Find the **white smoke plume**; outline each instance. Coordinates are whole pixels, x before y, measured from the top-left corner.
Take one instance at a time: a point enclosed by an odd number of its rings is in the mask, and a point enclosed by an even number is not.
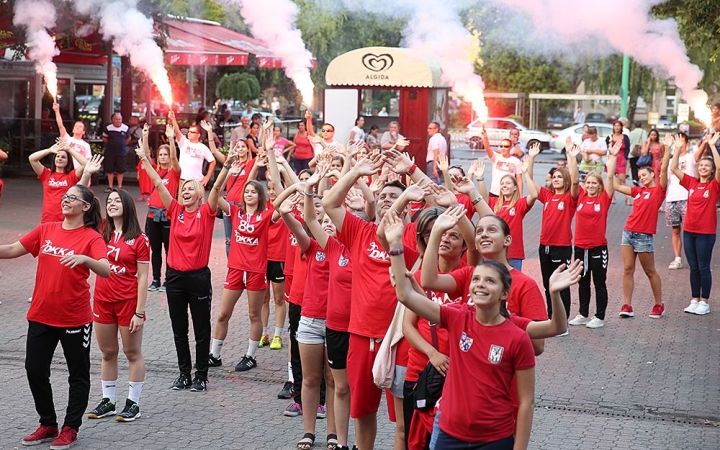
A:
[[[312,106],[314,86],[310,76],[310,69],[312,65],[312,54],[306,49],[301,33],[295,26],[299,8],[290,0],[226,0],[225,3],[234,4],[240,6],[241,15],[250,28],[254,37],[264,42],[283,62],[286,74],[294,83],[300,92],[305,106],[309,108]]]
[[[28,57],[35,62],[35,68],[38,73],[42,74],[50,94],[55,98],[57,94],[57,67],[52,58],[60,54],[54,40],[47,31],[56,25],[56,10],[54,5],[46,0],[19,0],[15,5],[13,23],[17,26],[22,26],[26,29],[28,52]]]

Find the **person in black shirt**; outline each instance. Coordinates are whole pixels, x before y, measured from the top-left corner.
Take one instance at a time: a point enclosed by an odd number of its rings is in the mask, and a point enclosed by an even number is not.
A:
[[[111,124],[107,125],[103,131],[102,138],[105,145],[104,160],[104,164],[108,180],[108,186],[104,192],[112,192],[115,176],[117,174],[117,188],[122,190],[123,179],[123,175],[126,170],[127,148],[131,138],[128,126],[122,123],[122,114],[116,113],[111,116]]]

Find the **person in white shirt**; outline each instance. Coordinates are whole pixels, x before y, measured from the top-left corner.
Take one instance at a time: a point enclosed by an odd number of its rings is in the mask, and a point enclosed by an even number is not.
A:
[[[388,113],[386,107],[382,107],[379,113],[378,112],[378,116],[383,117],[387,117],[388,115]]]
[[[604,166],[602,158],[607,155],[608,148],[606,140],[598,138],[596,127],[588,127],[588,138],[583,141],[580,147],[580,155],[582,156],[582,160],[578,166],[578,169],[581,174],[581,181],[585,179],[583,175],[591,171],[594,171],[601,174]]]
[[[86,131],[84,122],[78,120],[73,124],[72,136],[68,134],[63,122],[58,103],[54,103],[53,108],[59,131],[60,137],[67,142],[70,147],[88,160],[91,160],[92,154],[90,144],[82,139],[82,138]],[[74,167],[76,168],[80,167],[80,163],[73,158]]]
[[[209,181],[214,171],[216,163],[214,155],[208,147],[199,141],[200,135],[200,129],[198,125],[189,126],[187,138],[182,134],[174,114],[175,113],[169,112],[168,117],[172,122],[176,137],[179,137],[178,144],[180,151],[179,163],[181,170],[181,184],[186,180],[197,180],[205,187]],[[203,175],[203,160],[207,161],[209,165],[206,175]],[[214,147],[214,143],[211,135],[208,136],[210,145]]]
[[[582,110],[582,108],[578,106],[574,115],[574,120],[575,124],[581,124],[585,122],[585,114]]]
[[[399,123],[396,121],[391,121],[388,126],[388,130],[382,136],[380,141],[381,143],[381,148],[383,151],[388,150],[394,146],[398,140],[406,139],[399,133]],[[405,147],[399,145],[395,147],[400,151],[404,151]]]
[[[234,128],[231,134],[231,145],[235,145],[239,140],[246,138],[250,131],[250,116],[246,115],[241,117],[240,125]]]
[[[364,117],[360,116],[355,120],[355,126],[351,129],[350,138],[350,142],[364,142],[365,138],[365,133],[363,128],[365,123]]]
[[[514,156],[518,158],[522,158],[527,152],[525,145],[519,140],[520,132],[519,128],[515,128],[510,131],[510,138],[512,145],[511,151],[510,152],[511,156]]]
[[[443,174],[438,168],[438,158],[441,156],[447,156],[447,142],[443,135],[440,132],[440,125],[436,122],[432,122],[428,125],[427,132],[430,137],[427,150],[426,160],[427,164],[426,173],[431,180],[438,184],[444,184],[444,179]]]
[[[483,127],[482,133],[483,144],[487,154],[493,165],[490,193],[491,196],[499,197],[500,187],[500,180],[507,174],[514,176],[517,182],[519,192],[523,192],[522,173],[521,168],[522,162],[516,157],[512,156],[510,152],[512,145],[511,139],[503,139],[499,146],[499,153],[493,150],[490,144],[487,132]]]

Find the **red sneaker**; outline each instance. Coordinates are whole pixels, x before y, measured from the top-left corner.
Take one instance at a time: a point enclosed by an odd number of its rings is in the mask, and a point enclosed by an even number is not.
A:
[[[67,449],[77,443],[77,430],[74,429],[68,426],[63,426],[62,430],[59,436],[52,443],[50,447],[51,450],[62,450]]]
[[[22,443],[23,445],[28,446],[38,445],[45,442],[55,439],[58,435],[58,427],[54,426],[40,425],[36,431],[29,435],[23,438]]]
[[[650,318],[654,318],[656,319],[661,318],[664,314],[664,304],[655,304],[652,309],[649,315]]]
[[[620,317],[626,318],[633,317],[634,315],[633,309],[631,305],[623,304],[620,313],[619,312]]]

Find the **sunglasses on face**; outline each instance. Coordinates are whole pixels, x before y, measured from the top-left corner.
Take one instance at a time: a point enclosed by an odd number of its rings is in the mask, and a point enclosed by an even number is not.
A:
[[[334,130],[332,129],[322,129],[321,132],[334,132]]]
[[[72,202],[76,201],[80,201],[85,204],[90,204],[83,199],[73,194],[65,194],[61,196],[62,200],[66,200]]]
[[[500,145],[499,148],[509,148],[512,146],[508,145]]]

